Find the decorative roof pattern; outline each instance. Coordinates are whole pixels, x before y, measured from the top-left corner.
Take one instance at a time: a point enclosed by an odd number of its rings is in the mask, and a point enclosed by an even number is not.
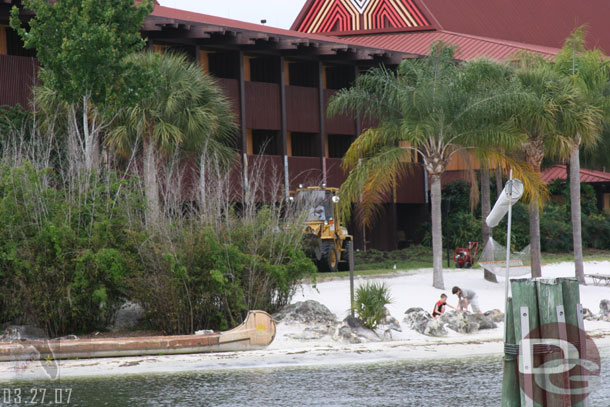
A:
[[[309,33],[320,33],[399,29],[428,28],[431,24],[421,11],[412,0],[310,0],[305,6],[301,14],[293,26],[297,31]]]
[[[610,173],[600,171],[584,169],[581,168],[580,173],[580,179],[582,183],[610,183]],[[550,184],[556,179],[567,180],[566,165],[555,165],[545,170],[542,174],[541,178],[545,183]]]

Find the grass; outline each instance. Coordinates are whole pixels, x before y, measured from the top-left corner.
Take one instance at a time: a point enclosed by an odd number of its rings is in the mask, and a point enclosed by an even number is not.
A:
[[[355,252],[355,259],[356,264],[354,274],[357,276],[366,276],[390,274],[424,268],[432,268],[432,249],[424,246],[414,246],[401,250],[389,252],[383,252],[372,249],[366,252]],[[548,264],[573,261],[573,253],[542,253],[542,264]],[[610,260],[610,250],[584,249],[584,261],[599,261]],[[329,279],[349,277],[349,272],[337,272],[333,273],[319,273],[317,276],[317,281],[321,281]],[[443,267],[447,266],[446,253],[444,249],[443,254]],[[480,269],[480,266],[475,265],[474,269]],[[396,270],[392,267],[396,263]]]

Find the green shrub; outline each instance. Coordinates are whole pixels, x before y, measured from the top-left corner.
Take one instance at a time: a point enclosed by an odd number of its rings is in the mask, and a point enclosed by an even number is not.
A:
[[[0,166],[0,215],[4,221],[0,233],[0,318],[2,322],[10,321],[37,325],[53,336],[104,329],[126,295],[125,280],[130,272],[138,268],[137,247],[125,231],[131,228],[129,207],[137,207],[139,198],[132,193],[135,189],[133,183],[119,179],[111,173],[103,177],[93,174],[76,179],[76,187],[70,188],[62,184],[57,173],[47,169],[35,169],[30,163],[18,167]]]
[[[389,289],[384,283],[369,282],[358,287],[356,291],[355,308],[358,318],[364,326],[370,329],[375,329],[383,320],[386,317],[385,306],[392,302],[390,295]]]

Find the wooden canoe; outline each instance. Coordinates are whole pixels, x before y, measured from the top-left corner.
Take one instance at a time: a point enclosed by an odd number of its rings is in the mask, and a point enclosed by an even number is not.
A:
[[[237,327],[228,331],[209,334],[199,335],[111,338],[33,341],[6,343],[0,343],[0,361],[51,360],[79,358],[92,358],[199,353],[239,351],[262,349],[269,345],[274,339],[276,332],[275,322],[269,314],[263,311],[249,311],[245,321]]]

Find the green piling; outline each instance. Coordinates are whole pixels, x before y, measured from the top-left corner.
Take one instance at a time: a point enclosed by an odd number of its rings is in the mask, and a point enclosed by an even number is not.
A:
[[[580,293],[579,295],[580,284],[576,278],[561,278],[560,280],[562,287],[564,307],[566,315],[566,323],[568,326],[568,341],[573,344],[578,344],[581,340],[578,329],[575,328],[579,326],[578,321],[578,306],[580,303]],[[584,403],[579,395],[573,395],[571,402],[573,407],[583,407]],[[581,375],[581,366],[577,365],[571,373],[575,376]],[[579,351],[586,353],[585,347],[579,347]]]
[[[552,338],[568,341],[565,321],[565,310],[563,300],[562,284],[556,279],[538,279],[536,282],[538,298],[540,323],[541,327],[540,331],[543,338]],[[558,394],[547,390],[545,393],[546,406],[561,407],[570,407],[571,403],[570,396],[563,394]],[[551,365],[553,360],[563,360],[564,356],[560,350],[556,349],[555,352],[543,355],[542,358],[545,364]],[[563,389],[569,388],[569,372],[564,372],[559,378],[559,374],[553,375],[556,386],[560,380]],[[543,375],[542,379],[546,384],[546,388],[549,389],[551,382],[551,376],[547,375]]]
[[[539,327],[538,304],[536,283],[528,279],[515,279],[511,280],[512,306],[514,317],[514,329],[516,341],[521,346],[522,332],[521,315],[521,307],[528,307],[528,316],[527,320],[529,325],[529,330],[524,333],[527,334]],[[531,374],[525,382],[521,382],[520,393],[521,406],[526,406],[526,394],[523,389],[527,388],[529,394],[536,394],[535,400],[540,400],[542,395],[540,391],[537,390]],[[522,381],[524,376],[520,374],[518,379]],[[541,406],[540,404],[534,403],[534,405]],[[532,358],[532,363],[536,360]]]
[[[502,387],[502,407],[520,407],[520,393],[517,372],[517,355],[505,353],[504,360],[504,367]],[[506,309],[506,317],[505,336],[506,340],[505,345],[515,345],[517,342],[515,338],[514,321],[514,316],[512,306],[512,299],[509,297]]]

